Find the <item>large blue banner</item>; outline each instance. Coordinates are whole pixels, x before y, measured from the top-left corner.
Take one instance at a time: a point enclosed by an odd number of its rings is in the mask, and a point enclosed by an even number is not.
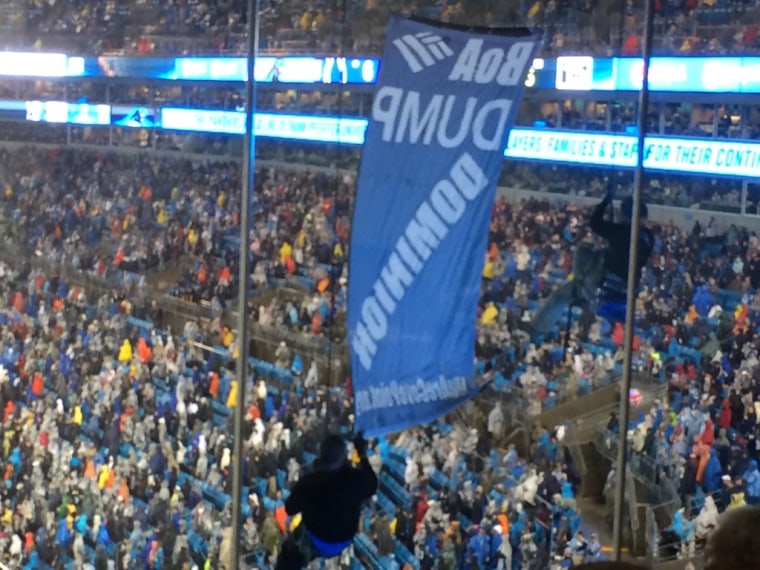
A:
[[[364,147],[352,228],[348,318],[357,429],[372,437],[434,420],[462,403],[477,391],[474,370],[475,323],[490,217],[497,180],[503,160],[503,150],[518,107],[527,70],[533,59],[536,43],[527,30],[465,30],[394,15],[389,22],[385,50]]]

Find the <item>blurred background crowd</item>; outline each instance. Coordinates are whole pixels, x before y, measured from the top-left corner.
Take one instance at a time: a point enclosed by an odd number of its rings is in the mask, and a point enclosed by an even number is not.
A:
[[[549,55],[559,53],[606,55],[617,53],[632,55],[639,53],[643,11],[641,1],[593,2],[586,0],[395,0],[383,3],[371,0],[315,0],[306,4],[287,0],[265,0],[260,7],[263,49],[284,52],[335,53],[340,45],[347,54],[370,55],[381,51],[386,18],[390,11],[422,14],[431,18],[460,23],[479,22],[484,16],[493,25],[531,24],[543,28],[542,54]],[[112,0],[108,2],[29,0],[18,2],[4,0],[0,7],[0,26],[3,30],[2,42],[7,46],[107,53],[137,53],[146,55],[209,54],[241,54],[245,48],[244,31],[247,3],[241,0],[206,2],[193,0],[165,2]],[[658,0],[656,11],[657,41],[655,50],[662,54],[738,54],[756,52],[760,14],[755,0]]]

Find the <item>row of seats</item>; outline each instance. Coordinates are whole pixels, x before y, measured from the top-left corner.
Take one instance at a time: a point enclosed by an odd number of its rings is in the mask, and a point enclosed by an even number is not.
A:
[[[409,492],[397,481],[396,477],[380,477],[380,488],[390,496],[395,504],[407,510],[411,509],[412,503],[412,498]],[[383,468],[392,474],[392,470],[385,467]]]

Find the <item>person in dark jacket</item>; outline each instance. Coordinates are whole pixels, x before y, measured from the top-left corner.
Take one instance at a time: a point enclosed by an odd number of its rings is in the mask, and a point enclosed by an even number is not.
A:
[[[611,188],[604,199],[594,210],[590,219],[590,227],[593,232],[607,241],[607,248],[600,252],[583,243],[577,250],[573,263],[573,279],[556,289],[537,311],[530,325],[530,334],[534,337],[548,333],[561,318],[568,308],[572,306],[587,309],[598,300],[597,314],[611,321],[620,322],[625,320],[625,313],[631,225],[634,201],[629,197],[622,201],[620,211],[621,222],[605,220],[607,211],[614,198],[614,192]],[[641,226],[640,231],[637,266],[638,270],[637,281],[651,254],[654,244],[654,233],[648,228]],[[648,212],[647,206],[642,202],[639,209],[641,220],[646,220]]]
[[[603,201],[595,208],[590,220],[590,226],[593,232],[608,242],[604,255],[604,264],[605,274],[601,285],[600,302],[598,313],[609,320],[617,322],[625,322],[625,311],[630,251],[631,226],[633,215],[633,198],[629,197],[622,201],[620,211],[622,220],[618,223],[605,220],[605,214],[614,197],[614,192],[610,190]],[[636,267],[637,271],[636,280],[637,286],[643,268],[650,257],[655,241],[653,231],[642,225],[639,230],[639,238]],[[648,213],[647,205],[641,201],[639,209],[640,221],[646,220]]]
[[[298,570],[316,558],[330,558],[338,555],[351,544],[358,528],[362,504],[377,492],[378,480],[368,461],[366,453],[367,447],[363,437],[360,433],[353,442],[359,458],[359,465],[356,469],[348,463],[345,443],[339,435],[330,435],[322,442],[319,459],[315,463],[315,470],[301,478],[294,487],[285,503],[285,509],[289,516],[302,514],[302,522],[284,542],[277,564],[277,570]]]

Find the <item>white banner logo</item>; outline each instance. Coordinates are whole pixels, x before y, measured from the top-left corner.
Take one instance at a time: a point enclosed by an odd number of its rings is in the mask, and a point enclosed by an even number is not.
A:
[[[427,32],[423,32],[415,34],[408,34],[393,41],[393,43],[407,63],[413,73],[417,73],[426,68],[428,68],[445,59],[454,55],[454,53],[441,36]]]

